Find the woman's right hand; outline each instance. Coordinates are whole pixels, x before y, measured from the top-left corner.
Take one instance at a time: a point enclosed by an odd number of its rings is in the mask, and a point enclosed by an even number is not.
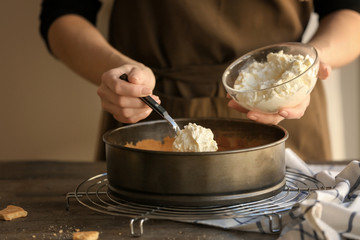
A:
[[[151,112],[153,110],[140,100],[139,97],[143,97],[151,95],[154,99],[156,101],[160,104],[160,99],[156,96],[152,95],[152,92],[155,86],[155,77],[151,69],[141,64],[127,64],[120,67],[112,69],[104,73],[101,78],[101,83],[97,91],[97,93],[101,99],[103,109],[112,114],[117,121],[124,123],[135,123],[147,117]],[[129,83],[120,79],[121,74],[127,74]]]

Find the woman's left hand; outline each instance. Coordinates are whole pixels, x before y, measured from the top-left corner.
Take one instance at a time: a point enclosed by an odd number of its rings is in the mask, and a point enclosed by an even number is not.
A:
[[[275,125],[285,119],[300,119],[304,114],[306,110],[310,103],[310,95],[308,95],[301,103],[293,107],[286,107],[281,109],[276,113],[272,114],[259,112],[260,111],[250,111],[244,108],[231,99],[228,104],[229,107],[241,112],[246,113],[248,118],[255,121],[266,124],[271,124]],[[318,78],[322,80],[326,79],[330,75],[331,71],[331,67],[324,63],[320,62],[320,65],[318,74]]]

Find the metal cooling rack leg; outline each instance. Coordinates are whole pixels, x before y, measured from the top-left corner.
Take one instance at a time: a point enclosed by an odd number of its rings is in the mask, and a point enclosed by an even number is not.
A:
[[[82,198],[84,196],[90,196],[102,194],[106,194],[106,192],[68,192],[66,195],[66,210],[69,210],[70,206],[70,198]]]
[[[130,229],[132,238],[133,237],[141,237],[143,234],[143,224],[147,219],[148,218],[144,218],[138,219],[140,218],[133,218],[135,219],[131,219],[130,224]],[[138,222],[138,229],[136,230],[135,231],[134,224]]]
[[[70,205],[70,198],[75,198],[75,193],[73,192],[68,192],[66,195],[66,210],[69,211]]]
[[[83,197],[84,194],[85,196],[86,192],[78,192],[77,194],[74,192],[68,192],[66,195],[66,210],[69,210],[70,206],[70,198],[76,198],[76,196],[80,198]],[[96,193],[88,193],[93,195]]]
[[[269,229],[271,233],[279,233],[281,231],[282,227],[282,216],[279,214],[275,213],[270,215],[265,215],[269,220]]]

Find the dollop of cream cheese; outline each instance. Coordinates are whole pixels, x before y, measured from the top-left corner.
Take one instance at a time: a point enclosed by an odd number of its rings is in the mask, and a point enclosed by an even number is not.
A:
[[[275,53],[268,53],[266,62],[259,62],[255,61],[240,71],[238,76],[234,84],[234,89],[241,91],[236,97],[239,103],[242,103],[243,106],[250,109],[254,108],[268,112],[275,112],[281,107],[294,105],[303,99],[312,89],[316,83],[317,75],[317,69],[308,70],[314,62],[314,59],[309,56],[286,54],[282,51]],[[279,86],[275,88],[271,87]]]
[[[211,129],[205,128],[194,123],[190,123],[184,127],[176,137],[172,147],[174,151],[181,152],[202,152],[217,151],[218,147],[216,142],[214,139],[214,135]]]

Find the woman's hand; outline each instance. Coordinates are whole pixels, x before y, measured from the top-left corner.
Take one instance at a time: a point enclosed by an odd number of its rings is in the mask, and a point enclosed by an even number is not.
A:
[[[101,99],[103,109],[112,114],[117,121],[124,123],[134,123],[146,118],[151,112],[153,110],[140,100],[139,97],[143,97],[151,95],[155,85],[155,78],[151,69],[141,64],[127,64],[120,67],[112,69],[104,73],[101,78],[101,83],[97,91],[97,93]],[[126,72],[129,82],[120,79],[119,77]],[[152,95],[152,96],[156,102],[160,103],[159,97]]]
[[[301,103],[296,106],[292,107],[286,107],[281,109],[276,113],[272,114],[259,112],[260,111],[250,111],[242,107],[233,100],[229,100],[228,106],[240,112],[247,113],[247,117],[252,120],[262,123],[267,124],[273,124],[275,125],[285,119],[300,119],[304,114],[310,102],[310,95],[308,95]],[[331,67],[324,63],[320,62],[319,70],[318,74],[318,78],[322,80],[326,79],[330,75],[331,71]]]

